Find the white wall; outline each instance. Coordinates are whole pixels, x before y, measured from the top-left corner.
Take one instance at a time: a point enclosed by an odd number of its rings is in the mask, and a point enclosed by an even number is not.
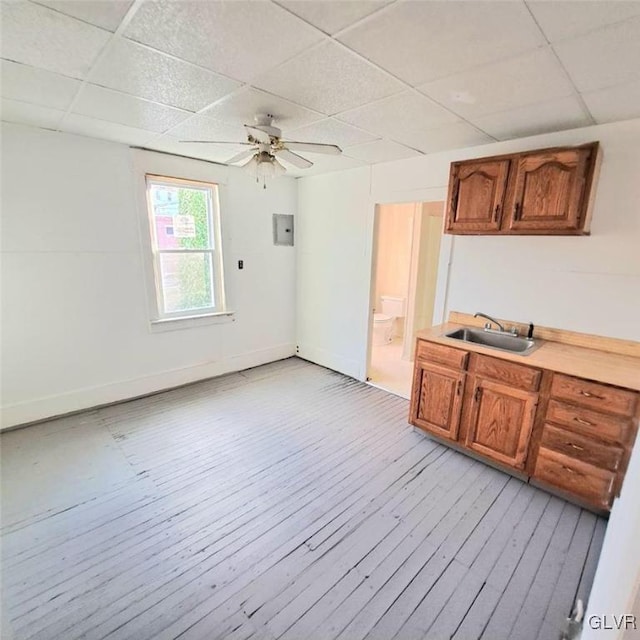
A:
[[[299,180],[299,196],[298,211],[304,211],[304,215],[297,218],[297,340],[300,356],[323,365],[362,379],[366,357],[369,296],[371,277],[371,249],[373,216],[369,212],[368,200],[370,177],[370,168],[361,168]]]
[[[472,312],[480,310],[506,318],[633,340],[640,340],[640,119],[464,149],[374,166],[370,173],[363,169],[300,179],[298,225],[319,232],[300,235],[299,254],[305,265],[298,272],[298,292],[304,291],[303,309],[298,312],[297,332],[301,355],[364,380],[370,280],[372,222],[375,203],[443,200],[446,196],[449,164],[453,160],[600,140],[604,154],[589,237],[443,237],[435,320],[440,322],[449,310]],[[620,498],[614,506],[592,594],[588,613],[628,613],[640,574],[640,446],[636,447]],[[328,229],[340,234],[338,242],[330,242]],[[585,640],[605,637],[585,632]]]
[[[299,181],[299,226],[310,230],[299,237],[300,270],[297,290],[307,292],[298,314],[298,341],[301,352],[313,360],[314,353],[323,354],[319,362],[364,380],[373,213],[376,203],[445,200],[449,167],[452,160],[599,140],[603,149],[603,161],[596,194],[591,237],[537,237],[443,236],[435,322],[439,322],[451,310],[486,313],[521,321],[628,339],[640,338],[640,121],[635,120],[468,148],[374,166],[371,170],[360,169],[305,178]],[[339,287],[339,305],[330,294]],[[450,277],[447,286],[446,277],[449,260]]]
[[[296,185],[293,179],[274,180],[265,191],[239,169],[155,154],[167,171],[183,177],[219,181],[228,296],[234,319],[178,330],[155,332],[151,329],[145,289],[139,216],[131,150],[124,145],[14,125],[2,125],[2,386],[3,426],[9,426],[154,391],[289,356],[295,352],[295,249],[272,246],[272,213],[296,213]],[[235,265],[241,257],[246,267],[240,272]]]

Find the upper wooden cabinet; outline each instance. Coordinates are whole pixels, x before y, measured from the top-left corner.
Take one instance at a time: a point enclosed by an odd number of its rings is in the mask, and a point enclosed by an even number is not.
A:
[[[477,233],[498,231],[505,201],[507,181],[510,164],[509,159],[491,161],[483,160],[452,164],[450,194],[447,227],[452,233],[464,232]]]
[[[448,234],[530,234],[575,235],[588,233],[591,197],[598,157],[598,142],[577,147],[549,149],[452,163],[451,167],[445,228]]]

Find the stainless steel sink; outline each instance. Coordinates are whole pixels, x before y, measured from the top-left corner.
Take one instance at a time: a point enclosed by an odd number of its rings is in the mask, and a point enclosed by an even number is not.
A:
[[[512,335],[508,333],[496,332],[470,328],[461,328],[445,334],[446,337],[466,342],[473,343],[492,348],[510,352],[520,355],[527,355],[540,346],[535,340],[523,337]]]

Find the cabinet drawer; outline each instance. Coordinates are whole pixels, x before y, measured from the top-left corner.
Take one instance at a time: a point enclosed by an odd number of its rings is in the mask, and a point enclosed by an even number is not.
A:
[[[551,399],[547,408],[546,420],[561,425],[565,425],[575,432],[581,434],[620,443],[626,443],[632,424],[631,418],[627,418],[605,414]]]
[[[556,373],[553,378],[551,389],[551,396],[557,398],[570,401],[592,409],[627,416],[633,415],[638,396],[636,392],[609,386]]]
[[[615,482],[616,474],[547,449],[542,447],[539,452],[534,472],[534,478],[577,496],[592,504],[608,508],[610,504]]]
[[[623,448],[613,445],[606,445],[593,439],[584,436],[549,424],[544,424],[540,446],[583,462],[605,469],[616,471],[619,467],[624,452]]]
[[[469,352],[422,340],[418,340],[416,350],[416,360],[421,360],[429,362],[438,363],[454,369],[465,369],[468,361]]]
[[[490,357],[474,354],[473,359],[473,370],[477,376],[496,380],[504,384],[527,391],[538,391],[541,377],[541,371],[525,366]]]

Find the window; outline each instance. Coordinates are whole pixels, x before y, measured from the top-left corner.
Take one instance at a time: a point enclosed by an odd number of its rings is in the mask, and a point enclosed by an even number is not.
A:
[[[217,185],[213,184],[146,174],[148,208],[150,223],[158,319],[170,319],[224,313],[225,309]]]

